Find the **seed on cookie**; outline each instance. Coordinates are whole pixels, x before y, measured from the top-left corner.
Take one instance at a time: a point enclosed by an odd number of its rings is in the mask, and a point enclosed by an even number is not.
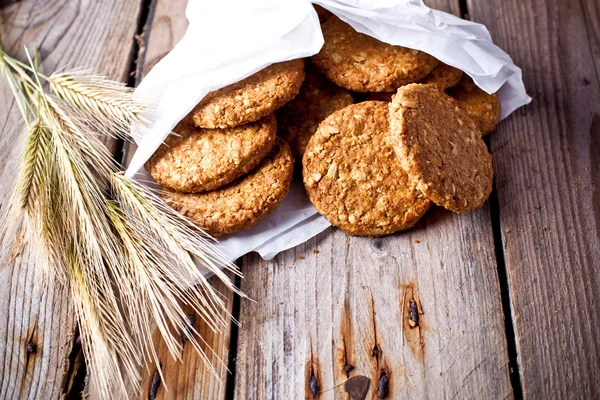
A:
[[[290,145],[293,154],[299,161],[302,157],[308,141],[318,127],[319,123],[332,113],[353,103],[353,96],[347,91],[334,85],[313,69],[309,68],[304,82],[298,95],[277,112],[278,126],[278,134]]]
[[[275,210],[287,195],[291,184],[294,163],[290,148],[282,139],[277,139],[271,152],[263,159],[255,170],[223,187],[213,191],[195,194],[180,193],[166,190],[162,194],[168,204],[183,215],[187,217],[199,227],[215,237],[236,232],[248,228],[256,223],[265,216]]]
[[[416,188],[416,182],[411,181],[400,165],[392,147],[386,143],[386,138],[389,134],[389,114],[387,104],[383,102],[371,101],[352,105],[335,112],[322,122],[310,140],[303,158],[303,171],[304,183],[310,199],[318,211],[328,219],[332,224],[353,235],[368,236],[379,236],[389,234],[412,227],[429,208],[432,204]]]
[[[438,66],[428,75],[420,83],[427,84],[432,84],[437,86],[439,90],[443,91],[458,84],[463,76],[463,71],[440,62]]]
[[[403,85],[421,80],[437,66],[438,60],[428,54],[415,50],[383,43],[372,37],[355,31],[352,27],[334,16],[328,19],[322,26],[325,43],[320,53],[312,57],[313,64],[331,81],[337,85],[353,91],[362,92],[391,92]]]
[[[497,93],[491,94],[486,93],[475,84],[470,77],[465,74],[457,86],[451,88],[446,92],[458,101],[459,105],[464,108],[475,122],[484,136],[493,131],[500,120],[501,108]]]
[[[208,129],[195,127],[188,116],[174,129],[175,135],[170,135],[148,161],[145,166],[153,178],[163,187],[177,191],[195,193],[212,190],[222,186],[236,179],[256,167],[259,163],[271,150],[276,139],[277,124],[275,116],[271,114],[261,120],[234,128],[218,129]]]
[[[277,109],[281,107],[296,96],[301,86],[305,76],[303,58],[285,62],[273,64],[243,80],[208,94],[192,111],[193,119],[196,126],[206,128],[220,128],[233,127],[255,121],[272,113]]]
[[[457,213],[461,213],[480,207],[488,198],[492,188],[493,175],[492,158],[478,128],[467,112],[460,108],[457,101],[438,90],[432,85],[412,84],[400,88],[389,105],[391,126],[389,140],[393,145],[402,167],[417,185],[418,190],[435,203]]]

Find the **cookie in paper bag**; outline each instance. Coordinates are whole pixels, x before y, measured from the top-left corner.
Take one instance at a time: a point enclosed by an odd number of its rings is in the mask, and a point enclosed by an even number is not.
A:
[[[276,139],[277,124],[275,116],[272,114],[255,122],[233,128],[221,129],[208,129],[195,127],[188,116],[174,129],[175,135],[170,135],[148,161],[145,166],[149,173],[161,186],[175,191],[196,193],[211,190],[222,186],[241,176],[256,167],[263,157],[269,153]]]
[[[256,223],[265,216],[275,210],[287,195],[291,184],[294,163],[290,148],[283,140],[277,139],[271,152],[263,159],[255,170],[223,187],[209,192],[194,194],[187,194],[170,191],[166,191],[161,194],[170,206],[188,218],[198,226],[214,237],[232,233],[248,228]]]
[[[390,142],[394,148],[402,166],[422,193],[436,204],[458,213],[465,212],[480,207],[488,198],[492,189],[493,173],[492,158],[478,128],[467,112],[460,107],[457,101],[437,89],[432,85],[412,84],[400,88],[389,105],[391,131]]]
[[[321,25],[325,43],[320,53],[312,57],[313,64],[331,81],[337,85],[353,91],[362,92],[390,92],[405,84],[419,81],[426,76],[437,66],[439,61],[433,57],[420,51],[392,45],[381,42],[367,35],[357,32],[349,25],[334,16]]]
[[[277,109],[281,107],[296,96],[301,86],[305,76],[303,58],[289,61],[273,64],[254,74],[238,82],[208,94],[192,111],[193,119],[196,126],[206,128],[220,128],[233,127],[255,121],[272,113]]]
[[[339,227],[349,234],[374,237],[389,234],[412,227],[431,206],[431,202],[425,198],[401,167],[392,147],[385,142],[389,132],[389,115],[387,102],[368,101],[349,106],[332,114],[320,124],[315,134],[310,140],[303,158],[303,179],[309,197],[315,208],[334,225]]]
[[[458,84],[463,74],[461,70],[455,68],[447,65],[440,62],[436,68],[419,83],[436,85],[439,90],[443,91]],[[369,101],[374,100],[390,102],[395,92],[372,92],[366,94],[364,100]]]
[[[278,126],[278,134],[290,145],[293,155],[300,161],[310,138],[316,130],[320,122],[332,113],[349,105],[354,102],[352,95],[347,91],[334,85],[310,67],[307,71],[307,75],[298,95],[277,112]]]
[[[443,91],[458,84],[463,76],[463,71],[440,62],[438,66],[428,75],[420,83],[427,84],[432,84],[437,86],[439,90]]]
[[[457,100],[461,106],[466,110],[473,119],[481,131],[483,136],[487,135],[494,130],[500,119],[501,108],[497,93],[491,94],[486,93],[475,84],[469,76],[465,75],[458,85],[448,90],[448,94]]]

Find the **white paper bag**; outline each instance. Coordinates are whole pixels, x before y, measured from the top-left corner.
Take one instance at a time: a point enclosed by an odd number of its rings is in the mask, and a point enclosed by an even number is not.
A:
[[[158,103],[152,129],[138,142],[139,147],[127,171],[128,176],[143,179],[151,179],[142,166],[155,151],[178,122],[193,109],[207,93],[243,79],[273,63],[311,56],[319,52],[324,42],[318,17],[310,0],[222,0],[216,1],[190,0],[185,14],[190,22],[185,36],[170,53],[153,68],[136,90],[136,96],[156,99]],[[485,26],[461,19],[449,14],[428,8],[419,0],[316,0],[312,2],[323,6],[358,31],[374,37],[381,41],[422,51],[432,55],[447,64],[460,69],[472,77],[475,83],[488,93],[498,92],[504,118],[521,106],[531,101],[525,90],[520,69],[514,65],[510,57],[493,43]],[[291,192],[278,209],[250,229],[222,238],[218,246],[232,261],[251,251],[257,251],[264,259],[271,259],[279,252],[298,245],[326,229],[330,225],[326,219],[318,215],[306,196],[300,182],[293,182]]]

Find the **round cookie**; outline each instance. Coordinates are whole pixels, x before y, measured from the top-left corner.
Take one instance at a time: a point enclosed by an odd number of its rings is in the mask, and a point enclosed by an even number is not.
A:
[[[477,127],[466,111],[459,107],[456,101],[431,85],[412,84],[400,88],[389,105],[390,109],[391,139],[402,166],[425,196],[437,204],[457,213],[465,212],[479,207],[487,200],[492,189],[493,174],[492,159]]]
[[[294,161],[289,147],[282,139],[277,139],[272,150],[251,173],[223,187],[213,191],[196,194],[188,194],[166,191],[161,193],[169,205],[189,219],[206,232],[215,237],[236,232],[248,228],[273,211],[283,200],[287,196],[291,183]]]
[[[443,91],[458,84],[463,76],[463,71],[440,62],[438,66],[428,75],[420,83],[427,84],[433,84],[437,86],[439,90]]]
[[[195,127],[187,117],[173,130],[179,135],[170,135],[147,162],[145,167],[154,179],[162,186],[175,191],[195,193],[216,189],[230,182],[255,168],[259,163],[270,151],[276,139],[277,126],[276,117],[272,114],[258,121],[237,127],[224,129],[207,129]]]
[[[383,43],[367,35],[357,32],[350,26],[336,17],[330,17],[322,26],[325,43],[320,53],[312,57],[313,64],[331,81],[337,85],[353,91],[362,92],[390,92],[405,84],[419,81],[431,72],[437,65],[439,61],[428,54],[415,50]]]
[[[501,108],[497,93],[491,94],[486,93],[475,84],[469,76],[465,75],[459,84],[446,92],[458,101],[461,106],[466,110],[477,125],[484,136],[494,130],[500,119]]]
[[[370,101],[349,106],[332,114],[320,124],[316,132],[310,140],[303,159],[303,171],[304,183],[310,199],[318,211],[326,217],[332,224],[353,235],[368,236],[380,236],[412,227],[431,206],[431,202],[424,197],[400,166],[393,148],[384,141],[389,134],[388,104],[384,102]]]
[[[194,125],[205,128],[223,128],[237,126],[255,121],[270,114],[285,104],[296,96],[301,86],[305,76],[303,58],[274,64],[238,82],[208,94],[192,111]]]
[[[290,146],[294,157],[301,159],[310,138],[316,130],[320,122],[332,113],[354,103],[352,95],[347,91],[334,85],[313,69],[309,69],[305,80],[298,95],[277,112],[278,126],[278,133]]]

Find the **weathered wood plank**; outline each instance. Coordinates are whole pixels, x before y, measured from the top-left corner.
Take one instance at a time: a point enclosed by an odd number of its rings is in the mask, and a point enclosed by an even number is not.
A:
[[[59,285],[45,286],[30,261],[29,253],[5,256],[0,273],[0,354],[0,398],[12,399],[23,398],[61,398],[69,387],[72,374],[69,358],[73,345],[76,326],[68,291]],[[51,72],[61,67],[87,67],[116,79],[126,80],[129,67],[133,40],[139,9],[139,2],[111,1],[72,3],[50,0],[46,1],[22,1],[0,9],[0,32],[6,50],[14,55],[23,55],[23,46],[39,46],[43,71]],[[23,126],[8,85],[0,79],[0,201],[5,203],[9,189],[8,185],[16,172],[17,164],[13,160],[17,150],[15,144]],[[106,142],[113,152],[116,148],[116,141]],[[34,352],[27,352],[27,346],[31,341]],[[4,256],[12,249],[2,249]]]
[[[156,331],[153,338],[157,344],[156,350],[162,365],[167,391],[162,383],[156,394],[156,399],[214,399],[225,398],[226,383],[228,375],[227,368],[231,329],[226,327],[221,333],[215,334],[197,317],[195,327],[206,342],[202,347],[209,356],[210,362],[216,370],[216,375],[207,368],[193,347],[189,344],[184,347],[182,363],[173,359],[163,341],[159,339],[159,335]],[[139,78],[143,78],[155,64],[167,54],[183,36],[187,27],[185,15],[187,0],[159,0],[155,2],[143,35],[141,61],[138,67]],[[156,368],[152,366],[143,373],[142,391],[139,395],[138,399],[147,399]],[[224,295],[230,314],[233,306],[233,294],[217,279],[212,279],[211,283]],[[127,143],[124,147],[124,164],[129,163],[137,146]]]
[[[371,380],[369,398],[376,398],[376,387],[384,373],[389,380],[390,398],[504,398],[512,396],[502,308],[490,215],[488,205],[481,209],[464,215],[456,215],[438,208],[430,211],[419,225],[407,232],[379,239],[349,237],[339,230],[331,230],[267,262],[252,254],[244,257],[242,288],[256,303],[242,301],[240,315],[242,325],[238,340],[235,397],[241,399],[312,398],[310,382],[313,374],[321,391],[333,388],[349,376],[364,375]],[[321,393],[320,398],[348,398],[343,386]],[[420,313],[418,327],[410,327],[409,312],[411,301]],[[457,2],[429,1],[430,5],[447,10],[458,11]],[[343,368],[347,365],[354,367],[347,373]]]
[[[527,88],[534,102],[503,123],[491,137],[499,205],[499,212],[523,391],[527,398],[600,398],[600,77],[600,5],[593,1],[578,2],[553,0],[519,1],[491,1],[469,0],[469,12],[473,20],[487,24],[497,44],[506,49],[523,71]]]
[[[181,361],[174,359],[170,354],[158,331],[154,332],[153,339],[156,344],[155,348],[160,360],[166,384],[161,383],[156,392],[156,399],[224,399],[225,395],[227,375],[227,367],[229,351],[231,329],[226,329],[218,333],[213,332],[198,318],[194,318],[194,325],[205,342],[201,346],[205,352],[216,371],[216,375],[209,370],[190,343],[185,343]],[[144,373],[141,392],[137,398],[142,399],[148,399],[157,368],[154,364]],[[212,280],[213,286],[228,298],[227,307],[231,314],[233,301],[230,297],[229,291],[220,280]],[[193,315],[193,311],[189,310],[189,315]]]

